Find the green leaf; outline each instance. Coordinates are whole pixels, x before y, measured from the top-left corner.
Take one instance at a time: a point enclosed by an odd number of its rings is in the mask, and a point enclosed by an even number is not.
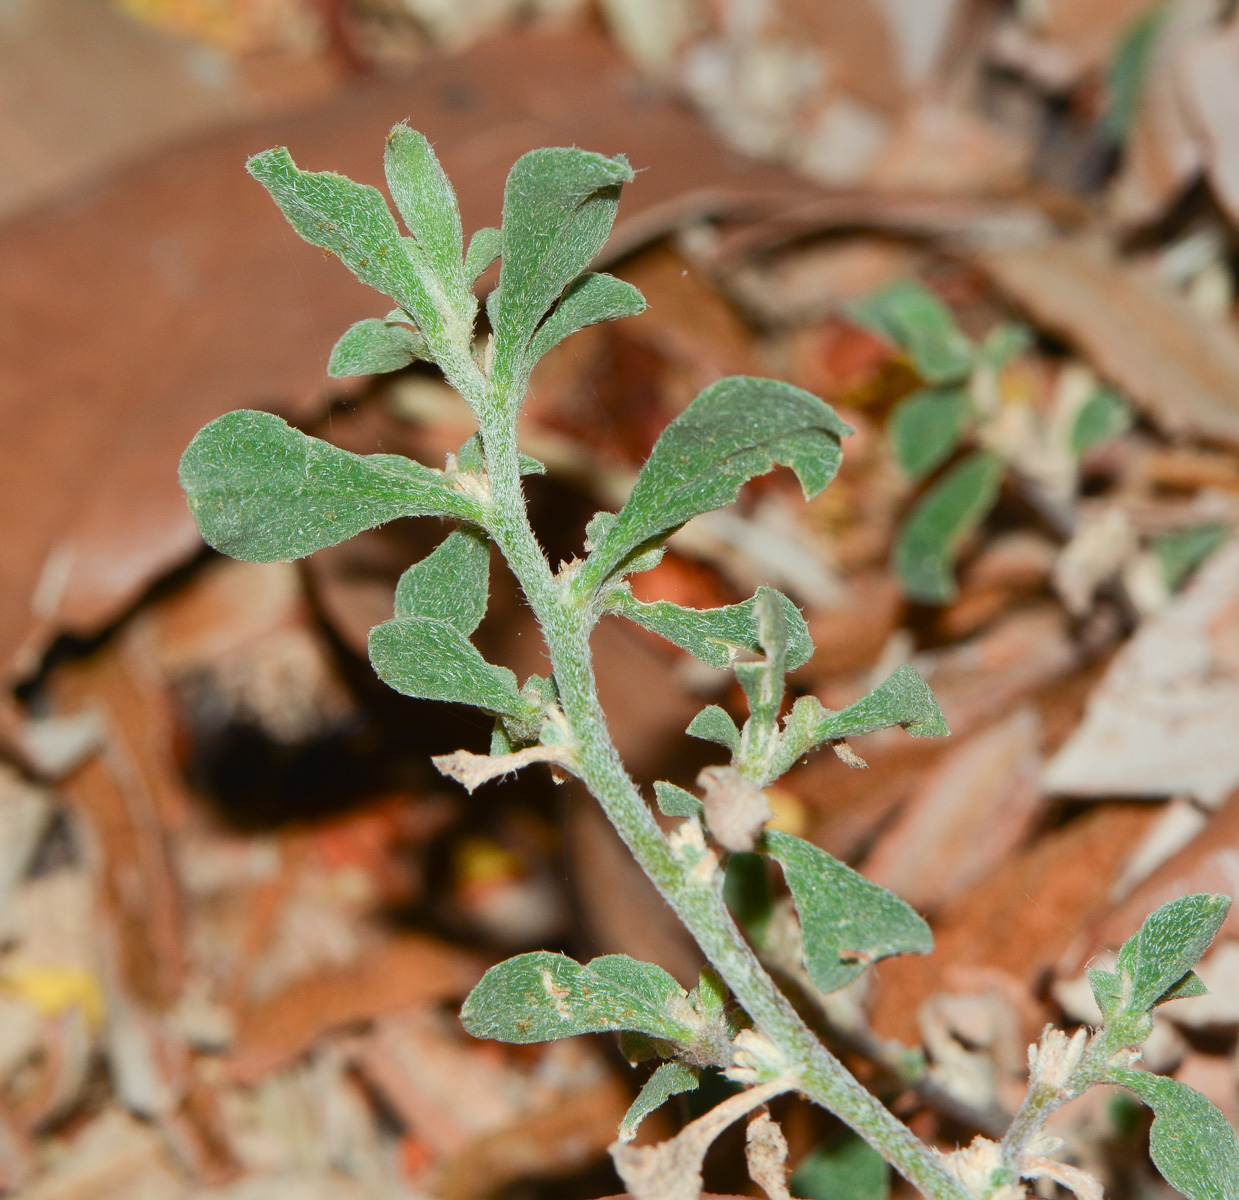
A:
[[[1132,412],[1126,401],[1115,391],[1104,387],[1096,389],[1075,414],[1068,437],[1068,446],[1071,453],[1077,457],[1127,431],[1133,422]]]
[[[1163,3],[1154,3],[1130,21],[1120,36],[1107,72],[1108,102],[1101,120],[1101,130],[1116,144],[1123,143],[1135,122],[1157,42],[1171,7]]]
[[[709,705],[698,713],[687,728],[686,732],[691,736],[719,744],[727,748],[734,754],[740,749],[740,733],[730,715],[718,705]]]
[[[344,378],[385,373],[401,369],[417,359],[428,358],[429,350],[425,341],[418,332],[402,325],[372,318],[357,322],[346,331],[336,343],[331,353],[327,367],[328,375],[334,378]]]
[[[895,546],[893,567],[903,589],[910,598],[925,603],[946,603],[955,598],[957,591],[953,569],[955,559],[964,540],[979,524],[995,503],[1006,463],[998,454],[982,451],[971,455],[951,468],[920,500],[900,529]]]
[[[1231,902],[1227,895],[1195,894],[1179,898],[1160,907],[1147,917],[1136,935],[1125,943],[1120,951],[1117,966],[1118,974],[1131,980],[1124,1008],[1129,1013],[1143,1013],[1156,1004],[1161,997],[1179,984],[1204,953],[1225,921]]]
[[[513,1043],[535,1043],[588,1033],[630,1031],[673,1042],[692,1042],[694,1030],[674,1009],[688,1010],[686,995],[671,975],[659,967],[620,955],[603,956],[583,965],[563,955],[542,951],[519,955],[490,968],[466,1000],[460,1017],[470,1035]]]
[[[683,818],[702,817],[705,807],[700,799],[685,789],[666,781],[655,781],[654,787],[659,809],[666,816]]]
[[[428,617],[446,621],[466,637],[472,634],[484,616],[487,607],[490,551],[488,538],[477,530],[462,528],[453,532],[431,553],[405,571],[398,583],[395,598],[395,614],[397,618]]]
[[[969,376],[974,364],[974,352],[971,342],[959,329],[949,308],[931,291],[915,281],[902,281],[891,285],[852,307],[848,312],[855,321],[884,337],[904,351],[923,380],[930,385],[941,386],[961,383]]]
[[[1154,540],[1152,548],[1167,588],[1175,592],[1198,567],[1226,542],[1232,531],[1230,525],[1210,523],[1161,535]]]
[[[1110,1024],[1119,1013],[1122,1003],[1122,981],[1116,973],[1097,968],[1089,968],[1086,973],[1093,995],[1103,1016],[1103,1023]]]
[[[502,235],[500,229],[493,227],[484,227],[477,230],[471,237],[465,258],[464,271],[467,285],[472,288],[484,272],[499,258],[502,248]]]
[[[853,431],[825,403],[808,392],[781,381],[731,376],[709,386],[665,429],[641,471],[626,504],[601,538],[578,574],[580,586],[587,588],[602,582],[643,544],[664,537],[694,516],[730,504],[748,479],[770,471],[777,462],[790,466],[799,478],[807,499],[817,495],[835,475],[841,458],[840,439]]]
[[[475,433],[463,443],[456,455],[458,469],[467,473],[485,473],[485,463],[481,434]],[[518,463],[521,476],[546,474],[546,466],[536,459],[524,454],[518,454]]]
[[[1239,1150],[1234,1129],[1221,1111],[1204,1096],[1178,1081],[1146,1072],[1124,1068],[1111,1070],[1107,1080],[1130,1090],[1154,1111],[1155,1117],[1150,1133],[1150,1152],[1156,1166],[1167,1182],[1191,1200],[1239,1200]]]
[[[696,1068],[677,1062],[664,1062],[647,1079],[619,1126],[618,1139],[621,1143],[631,1141],[643,1119],[675,1095],[696,1090],[699,1085],[699,1074]]]
[[[913,737],[941,737],[949,735],[949,728],[931,690],[914,668],[906,664],[897,668],[885,682],[858,702],[837,713],[832,714],[813,730],[815,742],[853,737],[896,725],[904,727]]]
[[[811,843],[785,833],[767,830],[763,836],[763,849],[780,862],[801,922],[804,962],[812,983],[824,994],[848,985],[875,961],[894,955],[909,953],[928,954],[933,948],[932,933],[923,919],[900,898],[856,872]]]
[[[969,422],[971,410],[967,392],[961,388],[944,389],[922,389],[902,399],[893,409],[887,422],[887,434],[897,465],[910,479],[919,480],[945,462],[955,450]]]
[[[476,306],[465,280],[463,261],[464,248],[460,217],[455,193],[425,135],[402,123],[394,126],[388,135],[384,161],[386,179],[394,202],[415,242],[437,281],[442,294],[440,306],[453,308],[462,320],[471,322]]]
[[[1031,348],[1035,342],[1035,335],[1028,326],[1020,322],[1008,322],[1000,323],[991,329],[984,339],[977,352],[978,361],[994,371],[1000,371],[1016,358]]]
[[[479,522],[478,503],[451,487],[439,472],[397,455],[357,455],[303,434],[272,414],[242,409],[224,415],[202,428],[186,449],[180,463],[180,482],[205,542],[233,558],[256,562],[289,561],[349,538],[362,531],[403,516],[446,515]]]
[[[529,359],[535,361],[568,336],[590,325],[640,314],[646,307],[644,297],[636,287],[608,274],[586,273],[570,284],[562,298],[534,335],[530,348]]]
[[[792,1195],[807,1200],[888,1200],[890,1193],[890,1169],[878,1152],[856,1134],[847,1131],[841,1136],[814,1148],[800,1161],[791,1177],[789,1186]]]
[[[764,742],[775,729],[784,694],[788,647],[788,630],[781,595],[769,588],[761,588],[754,598],[754,613],[757,624],[757,639],[764,658],[757,662],[736,662],[732,668],[745,693],[752,716],[742,736],[742,746],[747,750],[754,748],[755,741]]]
[[[1159,1005],[1180,999],[1193,998],[1208,994],[1208,989],[1204,982],[1195,971],[1189,971],[1175,984],[1160,996],[1155,1004]]]
[[[443,339],[443,320],[423,273],[418,270],[381,193],[373,187],[358,184],[338,174],[301,172],[283,147],[257,154],[246,163],[250,174],[265,187],[298,233],[307,241],[339,257],[361,281],[391,297],[414,318],[433,352],[437,352]]]
[[[502,229],[502,264],[498,287],[487,303],[495,340],[494,374],[506,387],[522,380],[533,363],[527,352],[535,331],[552,305],[603,248],[614,220],[621,186],[634,176],[624,156],[610,158],[576,149],[550,148],[529,151],[514,164],[505,186]]]
[[[395,690],[412,697],[468,704],[524,722],[533,722],[538,715],[537,708],[519,692],[515,675],[508,669],[487,662],[456,626],[441,618],[405,617],[387,621],[372,629],[369,637],[369,657],[378,676]]]
[[[722,669],[730,666],[736,654],[743,650],[758,651],[760,647],[755,610],[757,596],[743,603],[705,610],[685,608],[667,601],[643,602],[635,599],[626,587],[617,590],[607,603],[612,610],[680,647],[711,667]],[[773,592],[781,603],[788,630],[788,671],[803,665],[812,657],[814,649],[807,625],[799,610],[786,596]]]

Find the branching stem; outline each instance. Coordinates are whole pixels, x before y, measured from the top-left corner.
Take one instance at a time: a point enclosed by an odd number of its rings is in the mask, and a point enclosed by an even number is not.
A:
[[[760,963],[723,903],[720,878],[698,879],[673,856],[667,840],[617,754],[597,698],[589,638],[594,618],[587,597],[566,578],[555,576],[529,524],[519,474],[514,424],[505,420],[497,427],[484,420],[482,432],[493,499],[491,532],[538,619],[546,641],[564,713],[574,740],[575,768],[649,878],[676,913],[760,1031],[778,1048],[787,1063],[804,1066],[798,1087],[810,1099],[827,1108],[868,1141],[898,1171],[931,1200],[969,1200],[969,1192],[945,1170],[938,1156],[881,1104],[814,1035]],[[485,409],[491,413],[510,412],[516,407],[492,396]]]

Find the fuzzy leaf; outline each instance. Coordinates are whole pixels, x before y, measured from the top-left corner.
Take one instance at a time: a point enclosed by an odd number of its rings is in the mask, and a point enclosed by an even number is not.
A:
[[[502,248],[502,232],[496,227],[484,227],[477,230],[471,237],[465,258],[464,271],[467,285],[472,288],[480,277],[500,256]]]
[[[788,653],[788,630],[780,594],[768,588],[760,588],[754,599],[754,614],[757,626],[757,639],[764,658],[757,662],[736,662],[733,669],[749,704],[751,717],[741,741],[749,741],[749,749],[759,727],[772,732],[777,724],[784,693]]]
[[[533,364],[527,350],[535,331],[555,301],[602,249],[614,221],[621,186],[634,176],[623,155],[612,158],[575,149],[547,148],[528,152],[511,168],[505,187],[502,228],[502,261],[499,284],[487,304],[495,339],[494,373],[505,384],[522,378]]]
[[[716,743],[728,748],[734,755],[740,748],[740,733],[730,715],[718,705],[709,705],[698,713],[690,723],[686,731],[691,736]]]
[[[419,333],[403,325],[372,318],[356,322],[337,341],[331,353],[327,369],[328,375],[334,378],[345,378],[385,373],[401,369],[417,359],[426,358],[430,351]]]
[[[358,184],[338,174],[301,172],[283,147],[257,154],[246,163],[250,174],[262,183],[298,233],[309,242],[337,256],[363,282],[396,300],[414,319],[433,350],[442,335],[442,319],[425,279],[420,275],[381,193],[373,187]]]
[[[960,388],[944,389],[922,389],[900,400],[891,412],[887,425],[887,434],[896,462],[905,475],[914,480],[921,479],[946,461],[954,451],[969,421],[970,405],[966,392]]]
[[[480,515],[476,503],[447,484],[440,473],[399,455],[357,455],[301,433],[273,414],[243,409],[223,415],[200,430],[182,455],[179,480],[204,540],[218,551],[248,562],[290,561],[402,516],[445,515],[477,521]]]
[[[1230,525],[1210,523],[1163,534],[1154,539],[1152,548],[1167,588],[1173,592],[1228,539],[1232,531]]]
[[[568,336],[590,325],[640,314],[646,307],[644,297],[636,287],[608,274],[588,273],[576,279],[567,289],[559,302],[534,335],[530,350],[530,361],[535,361]]]
[[[1133,417],[1129,405],[1119,394],[1108,388],[1098,388],[1083,404],[1075,415],[1068,437],[1068,446],[1071,453],[1077,457],[1123,433],[1132,425]]]
[[[780,862],[801,922],[804,963],[812,983],[823,993],[833,992],[853,981],[872,963],[888,956],[909,953],[928,954],[934,945],[927,923],[905,902],[810,843],[792,835],[768,830],[763,837],[763,849]]]
[[[1156,1003],[1159,1005],[1180,999],[1193,998],[1208,994],[1208,989],[1201,977],[1194,971],[1190,971],[1159,997]]]
[[[1112,1070],[1107,1081],[1125,1086],[1154,1111],[1155,1117],[1150,1134],[1150,1152],[1156,1166],[1168,1183],[1191,1200],[1239,1200],[1239,1150],[1234,1129],[1220,1110],[1201,1094],[1173,1079],[1127,1068]]]
[[[947,603],[958,593],[952,566],[962,543],[992,508],[996,500],[1006,462],[997,454],[982,451],[971,455],[951,468],[922,498],[906,519],[899,532],[894,552],[894,570],[906,594],[912,599],[926,603]]]
[[[442,295],[441,307],[450,307],[464,320],[471,320],[476,305],[465,282],[463,263],[464,248],[460,217],[455,193],[426,137],[403,123],[394,126],[388,135],[384,163],[388,187],[405,224],[438,282]]]
[[[887,1200],[891,1192],[890,1169],[879,1153],[860,1137],[846,1130],[841,1136],[814,1148],[798,1164],[789,1183],[793,1194],[806,1200]]]
[[[853,319],[887,339],[904,351],[923,380],[934,387],[961,383],[968,377],[974,364],[974,350],[969,340],[959,329],[950,310],[933,292],[913,281],[903,281],[891,285],[853,306],[849,312]]]
[[[1132,981],[1125,1008],[1130,1013],[1143,1013],[1156,1004],[1165,993],[1177,987],[1210,945],[1226,918],[1231,902],[1227,895],[1194,894],[1182,897],[1160,907],[1147,917],[1136,935],[1125,943],[1119,954],[1116,972]]]
[[[639,625],[660,635],[708,665],[720,669],[730,666],[736,653],[743,650],[757,652],[760,648],[755,611],[757,596],[743,603],[703,610],[682,607],[668,601],[644,602],[636,600],[626,588],[617,591],[609,603],[613,610]],[[815,650],[807,626],[799,610],[787,597],[775,592],[783,608],[788,631],[787,669],[793,670],[807,662]]]
[[[903,726],[913,737],[941,737],[949,735],[949,729],[931,690],[914,668],[906,664],[897,668],[885,682],[859,701],[826,719],[813,730],[814,742],[852,737],[897,725]]]
[[[799,478],[807,499],[817,495],[835,475],[841,458],[840,439],[852,431],[825,403],[808,392],[781,381],[736,376],[712,383],[664,430],[642,470],[624,507],[600,539],[578,575],[582,587],[598,585],[642,544],[664,537],[694,516],[730,504],[748,479],[769,472],[777,462],[790,466]]]
[[[487,662],[456,626],[443,619],[423,617],[404,617],[385,622],[371,630],[369,638],[369,658],[378,676],[398,692],[412,697],[468,704],[521,721],[532,721],[538,709],[519,692],[515,675],[508,669]]]
[[[481,437],[481,433],[473,433],[456,453],[458,469],[465,472],[484,473],[485,463]],[[540,461],[524,454],[518,454],[519,471],[522,476],[546,474],[546,468]]]
[[[655,781],[654,788],[659,809],[666,816],[683,818],[702,817],[704,810],[703,802],[689,791],[666,781]]]
[[[588,1033],[630,1031],[673,1042],[691,1042],[695,1031],[671,1010],[682,1006],[687,1011],[687,998],[672,976],[659,967],[620,955],[603,956],[583,965],[561,954],[540,951],[522,954],[490,968],[466,1000],[460,1017],[467,1031],[474,1036],[512,1043],[535,1043]]]
[[[395,614],[397,618],[428,617],[446,621],[466,637],[473,633],[485,614],[488,600],[489,542],[485,535],[472,529],[462,528],[450,534],[434,551],[405,571],[398,582],[395,598]]]
[[[628,1110],[619,1127],[618,1141],[626,1143],[633,1139],[642,1120],[675,1095],[696,1090],[699,1085],[698,1070],[681,1062],[663,1062],[648,1078]]]

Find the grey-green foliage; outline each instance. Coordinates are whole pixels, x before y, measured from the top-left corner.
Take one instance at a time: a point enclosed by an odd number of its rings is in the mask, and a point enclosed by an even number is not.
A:
[[[696,515],[731,504],[746,480],[771,470],[776,463],[786,464],[798,475],[807,499],[818,494],[835,475],[841,456],[840,439],[853,431],[824,402],[802,389],[774,380],[731,376],[708,386],[663,432],[642,469],[625,505],[595,546],[581,569],[582,577],[595,585],[602,582],[642,545],[663,537]]]
[[[620,955],[606,955],[583,965],[564,955],[540,951],[518,955],[489,969],[467,998],[460,1016],[467,1030],[475,1036],[513,1043],[534,1043],[587,1033],[632,1031],[670,1042],[691,1043],[696,1032],[686,994],[664,969]]]
[[[502,246],[502,238],[501,229],[494,227],[482,227],[472,235],[466,253],[464,266],[466,281],[470,287],[474,286],[482,274],[500,257]]]
[[[893,555],[894,569],[905,591],[912,599],[927,603],[947,603],[956,596],[958,590],[954,575],[954,562],[962,543],[992,508],[997,496],[1006,464],[998,454],[979,450],[958,463],[933,485],[913,510],[899,531]]]
[[[654,788],[659,809],[666,816],[687,818],[702,816],[704,809],[703,802],[689,791],[666,781],[655,781]]]
[[[691,736],[723,745],[734,753],[738,751],[740,746],[740,732],[730,715],[718,705],[709,705],[698,713],[688,725],[686,732]]]
[[[1232,531],[1232,526],[1220,523],[1205,523],[1191,528],[1165,533],[1154,539],[1152,547],[1167,588],[1176,591],[1197,568],[1225,543]]]
[[[530,348],[530,358],[535,361],[568,336],[590,325],[640,314],[645,308],[644,298],[636,287],[608,274],[586,273],[569,285],[559,303],[534,334]]]
[[[449,483],[441,473],[396,454],[357,455],[305,435],[270,413],[239,409],[214,420],[195,436],[181,458],[179,478],[204,541],[232,557],[255,562],[290,561],[402,516],[444,515],[475,521],[481,517],[477,503]]]
[[[931,690],[914,668],[905,664],[896,669],[883,683],[859,701],[838,712],[825,717],[812,731],[816,741],[831,740],[858,736],[896,725],[901,726],[914,737],[941,737],[949,735],[949,729]]]
[[[849,312],[853,319],[887,339],[906,353],[913,366],[924,381],[932,386],[947,386],[964,382],[975,364],[975,351],[969,339],[959,329],[949,308],[931,291],[915,281],[896,282],[853,305]]]
[[[860,1137],[847,1130],[840,1136],[811,1150],[797,1165],[788,1184],[791,1194],[804,1200],[887,1200],[891,1191],[889,1167],[879,1154]]]
[[[910,479],[919,480],[944,463],[955,450],[968,424],[971,412],[967,393],[962,387],[921,389],[900,400],[888,417],[887,432],[897,465]]]
[[[508,668],[488,663],[455,624],[446,619],[413,616],[386,621],[370,631],[368,657],[380,678],[398,692],[411,697],[469,704],[512,719],[516,726],[512,731],[521,741],[536,735],[540,708],[520,693],[515,675]]]
[[[1085,401],[1075,415],[1068,436],[1068,447],[1073,455],[1080,456],[1125,432],[1134,421],[1130,407],[1121,395],[1109,388],[1099,387]]]
[[[755,607],[761,594],[769,592],[777,598],[783,609],[787,630],[787,669],[793,670],[805,664],[813,654],[813,645],[804,618],[791,600],[772,589],[761,588],[758,595],[742,603],[706,610],[686,608],[667,601],[643,602],[634,598],[625,585],[616,590],[608,600],[609,607],[633,622],[662,636],[710,666],[721,669],[730,666],[738,651],[760,651]]]
[[[415,360],[428,357],[429,352],[426,342],[417,331],[390,319],[367,318],[354,324],[336,342],[328,361],[328,375],[335,379],[385,373],[402,369]]]
[[[696,1090],[699,1085],[699,1073],[696,1068],[680,1062],[664,1062],[657,1067],[644,1084],[620,1124],[618,1137],[621,1142],[631,1141],[643,1119],[675,1095]]]
[[[397,584],[395,599],[396,618],[423,616],[447,621],[466,637],[474,632],[485,614],[488,597],[489,562],[489,541],[480,531],[462,527],[452,533],[426,557],[406,570]]]
[[[1155,2],[1149,4],[1130,21],[1118,41],[1107,72],[1108,97],[1100,128],[1116,145],[1123,142],[1135,121],[1158,40],[1170,11],[1170,4]]]
[[[530,342],[552,306],[602,249],[614,221],[621,185],[631,180],[634,174],[622,155],[611,158],[574,149],[552,148],[532,151],[521,157],[509,172],[504,195],[499,284],[486,306],[495,337],[494,373],[515,392],[533,365]]]
[[[902,900],[801,838],[775,831],[765,832],[762,847],[780,863],[800,919],[804,964],[814,986],[826,994],[852,982],[872,963],[888,956],[910,953],[928,954],[934,943],[927,923]]]
[[[380,191],[330,172],[300,172],[284,147],[257,154],[247,164],[248,170],[268,191],[302,238],[338,256],[361,281],[392,298],[412,316],[434,355],[450,353],[450,331],[445,322],[446,314],[439,308],[440,290],[423,251],[403,238]]]
[[[424,135],[398,123],[388,134],[384,160],[385,176],[394,202],[413,238],[409,251],[416,261],[425,262],[423,274],[438,309],[453,311],[461,328],[471,327],[477,304],[465,276],[462,228],[454,190]]]
[[[1239,1150],[1234,1129],[1223,1113],[1204,1096],[1176,1080],[1128,1068],[1111,1070],[1107,1080],[1129,1089],[1154,1111],[1155,1117],[1150,1133],[1150,1152],[1155,1164],[1167,1182],[1191,1200],[1239,1200]]]
[[[1088,973],[1094,994],[1108,1026],[1113,1026],[1122,1018],[1140,1018],[1157,1004],[1185,994],[1167,995],[1179,989],[1224,922],[1231,903],[1229,896],[1197,894],[1183,897],[1160,907],[1145,920],[1140,930],[1121,947],[1114,972],[1093,969]],[[1198,994],[1193,987],[1189,984],[1189,993]]]

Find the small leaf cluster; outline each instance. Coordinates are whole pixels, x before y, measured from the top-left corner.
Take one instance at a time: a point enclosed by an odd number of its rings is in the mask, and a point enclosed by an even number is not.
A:
[[[489,756],[463,754],[479,781],[540,759],[589,777],[589,762],[616,765],[592,692],[587,635],[609,613],[653,631],[712,667],[733,669],[750,709],[742,727],[717,704],[698,712],[687,732],[724,747],[730,763],[702,772],[702,797],[664,780],[654,787],[661,810],[681,823],[665,838],[632,792],[667,874],[660,883],[681,914],[705,911],[738,956],[749,953],[723,908],[725,860],[741,852],[778,865],[797,915],[805,976],[823,994],[845,987],[881,958],[932,949],[930,928],[907,904],[806,840],[765,827],[770,812],[762,790],[813,749],[828,745],[853,765],[861,765],[845,739],[897,725],[916,737],[944,736],[947,725],[927,686],[910,667],[901,667],[869,695],[837,713],[807,695],[786,706],[787,677],[814,653],[804,617],[788,598],[766,587],[742,603],[702,610],[635,598],[627,578],[658,563],[666,538],[693,517],[731,503],[748,480],[785,465],[811,499],[833,480],[849,428],[820,398],[783,382],[734,376],[711,384],[662,432],[620,512],[595,515],[579,557],[552,573],[528,526],[520,480],[542,466],[516,452],[515,427],[528,379],[540,356],[586,325],[640,312],[644,301],[627,282],[588,269],[609,235],[622,185],[633,175],[626,161],[568,148],[536,150],[518,160],[506,181],[501,229],[479,229],[465,246],[455,194],[426,138],[399,124],[388,138],[384,169],[403,233],[381,192],[333,174],[302,172],[283,148],[257,155],[248,165],[302,237],[332,254],[397,307],[349,328],[333,349],[328,369],[337,376],[397,370],[420,358],[436,365],[473,408],[479,430],[438,468],[394,454],[355,455],[300,432],[269,412],[229,412],[200,431],[182,456],[180,479],[204,540],[222,552],[255,563],[296,559],[400,517],[436,517],[454,523],[436,549],[402,573],[393,596],[393,616],[371,631],[368,652],[378,675],[403,695],[474,706],[495,718]],[[756,1029],[711,967],[689,992],[662,968],[617,954],[582,962],[540,950],[492,966],[467,999],[461,1017],[472,1034],[516,1044],[613,1031],[631,1060],[660,1060],[620,1127],[622,1141],[666,1099],[696,1087],[703,1068],[722,1068],[741,1081],[789,1087],[784,1049]],[[1084,1080],[1122,1083],[1155,1108],[1154,1155],[1169,1180],[1192,1197],[1239,1198],[1239,1160],[1207,1101],[1180,1085],[1136,1072],[1121,1054],[1148,1034],[1154,1004],[1200,991],[1192,967],[1226,914],[1220,897],[1193,897],[1158,911],[1093,986],[1107,1020]],[[1012,351],[972,346],[930,294],[905,287],[871,300],[864,317],[907,350],[928,385],[894,414],[892,429],[904,467],[923,475],[947,460],[971,419],[961,396],[970,373]],[[1002,464],[985,453],[962,460],[928,492],[901,535],[905,585],[918,569],[944,589],[953,548],[992,500]],[[492,546],[506,556],[541,619],[558,675],[525,679],[485,659],[471,640],[487,610]],[[475,282],[499,259],[499,283],[486,302],[489,337],[478,339]],[[864,1169],[880,1191],[886,1177],[850,1152],[829,1170]],[[777,1078],[756,1076],[777,1059]]]
[[[911,599],[930,604],[947,603],[957,595],[954,565],[964,542],[994,507],[1010,462],[1000,439],[987,436],[999,415],[995,408],[995,384],[1002,371],[1032,344],[1031,331],[1017,323],[1001,323],[979,344],[974,344],[959,328],[946,304],[921,284],[903,280],[876,293],[850,309],[853,320],[890,342],[903,354],[924,384],[894,405],[887,422],[887,435],[897,466],[915,483],[939,473],[902,522],[891,563],[902,588]],[[1127,429],[1132,417],[1125,402],[1113,391],[1100,387],[1077,409],[1063,435],[1063,451],[1076,458]],[[955,454],[968,439],[981,444],[957,459]]]
[[[1156,1166],[1168,1183],[1192,1200],[1235,1200],[1239,1195],[1239,1143],[1227,1118],[1204,1096],[1180,1082],[1135,1068],[1136,1049],[1153,1031],[1153,1009],[1170,1001],[1202,995],[1207,989],[1193,969],[1224,923],[1231,903],[1229,896],[1197,894],[1171,901],[1153,912],[1120,950],[1114,970],[1092,969],[1087,975],[1104,1022],[1085,1051],[1072,1078],[1061,1083],[1064,1098],[1071,1098],[1096,1082],[1123,1086],[1154,1111],[1149,1150]]]

